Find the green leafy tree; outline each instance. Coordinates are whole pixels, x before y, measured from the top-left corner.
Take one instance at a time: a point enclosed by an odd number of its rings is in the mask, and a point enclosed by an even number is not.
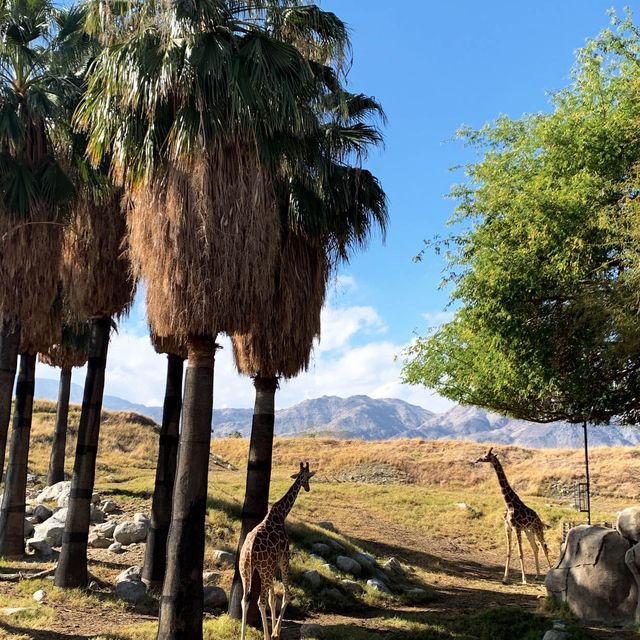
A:
[[[617,33],[607,31],[580,52],[571,85],[553,96],[551,113],[530,115],[514,121],[504,117],[478,131],[462,130],[461,137],[480,151],[480,160],[467,166],[467,183],[454,188],[451,195],[459,201],[454,219],[466,229],[453,238],[447,255],[455,318],[430,335],[417,339],[407,353],[403,376],[407,382],[425,385],[458,402],[486,407],[520,418],[542,422],[557,420],[607,422],[615,415],[634,421],[640,398],[640,333],[636,322],[638,288],[634,281],[638,263],[632,254],[630,211],[637,190],[636,167],[640,157],[640,112],[638,35],[629,18],[617,24]]]

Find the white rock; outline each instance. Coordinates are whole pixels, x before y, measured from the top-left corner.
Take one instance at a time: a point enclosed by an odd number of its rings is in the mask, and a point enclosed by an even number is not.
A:
[[[142,566],[136,565],[137,566],[132,566],[122,572],[116,577],[115,582],[117,584],[120,582],[128,580],[135,580],[140,581],[142,573]]]
[[[33,593],[32,598],[37,602],[41,602],[45,599],[46,595],[45,591],[41,589]]]
[[[635,543],[640,542],[640,507],[630,507],[618,513],[616,525],[616,530],[625,538]]]
[[[41,556],[50,556],[52,553],[52,549],[50,543],[45,539],[31,538],[27,540],[26,545],[27,552],[33,552],[34,555]]]
[[[144,583],[139,580],[124,580],[117,583],[114,592],[114,596],[119,599],[132,603],[136,603],[145,598],[147,593]]]
[[[139,524],[143,524],[147,526],[148,529],[151,525],[151,522],[149,518],[145,514],[141,513],[136,513],[133,518],[133,521]]]
[[[220,609],[226,609],[228,605],[228,599],[226,593],[222,588],[215,586],[208,586],[204,588],[204,606]]]
[[[235,564],[235,554],[222,550],[213,550],[213,559],[216,564],[220,566],[226,566],[233,567]]]
[[[362,569],[361,565],[358,562],[347,556],[338,556],[336,559],[336,564],[339,569],[344,572],[352,575],[356,577],[360,576]]]
[[[66,520],[68,512],[68,507],[64,507],[55,509],[53,515],[49,518],[63,524],[67,521]]]
[[[114,513],[119,510],[118,506],[117,505],[114,501],[110,500],[106,500],[102,505],[102,511],[106,514],[110,514]]]
[[[38,525],[34,528],[33,537],[41,540],[45,540],[49,543],[51,547],[60,547],[62,544],[62,539],[64,531],[64,522],[60,522],[52,517],[46,521]]]
[[[391,595],[392,593],[388,586],[383,582],[377,579],[367,579],[367,585],[374,590],[380,592]]]
[[[33,511],[33,516],[41,522],[43,522],[49,518],[53,515],[53,511],[44,505],[42,504],[38,504]]]
[[[112,543],[112,540],[95,531],[89,532],[88,541],[88,546],[92,548],[109,548]]]
[[[116,522],[106,522],[97,524],[93,527],[93,531],[107,538],[112,538],[117,524]]]
[[[57,501],[63,491],[70,491],[71,481],[62,481],[53,485],[45,487],[38,495],[36,498],[36,502],[40,504],[46,502],[50,502]]]
[[[25,506],[25,516],[32,516],[34,512],[34,506],[29,504],[28,504],[26,505]]]
[[[57,505],[60,507],[67,507],[69,503],[71,488],[71,481],[68,486],[62,489],[57,499]]]
[[[116,526],[113,534],[114,540],[124,545],[128,545],[137,542],[141,542],[146,539],[148,532],[148,526],[144,524],[140,523],[126,521]]]
[[[119,554],[124,552],[124,550],[122,544],[118,542],[113,542],[108,548],[109,551]]]

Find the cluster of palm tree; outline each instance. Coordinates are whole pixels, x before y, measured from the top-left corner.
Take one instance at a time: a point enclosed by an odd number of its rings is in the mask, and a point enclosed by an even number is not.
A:
[[[144,580],[162,589],[158,638],[202,638],[202,577],[216,340],[220,333],[231,335],[238,371],[253,377],[256,393],[240,543],[267,511],[274,426],[274,400],[279,378],[291,378],[307,368],[314,341],[320,334],[320,314],[331,273],[357,249],[365,246],[373,230],[386,230],[387,202],[378,180],[360,165],[369,148],[380,143],[384,112],[374,99],[346,90],[344,68],[351,55],[347,27],[336,15],[294,0],[86,0],[76,7],[60,9],[50,0],[5,0],[0,11],[0,457],[3,464],[18,355],[20,360],[10,453],[0,517],[0,555],[23,555],[22,533],[36,353],[61,369],[61,394],[49,480],[61,478],[70,368],[88,362],[67,521],[54,583],[61,587],[84,587],[88,584],[87,544],[108,344],[113,321],[129,309],[138,280],[145,284],[148,319],[156,351],[168,354],[167,386]],[[235,581],[230,606],[231,615],[240,616],[239,580]]]

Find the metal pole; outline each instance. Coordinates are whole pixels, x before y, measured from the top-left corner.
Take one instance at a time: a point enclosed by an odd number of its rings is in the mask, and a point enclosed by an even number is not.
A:
[[[586,419],[583,423],[584,439],[585,462],[586,476],[586,495],[587,517],[587,524],[591,525],[590,491],[590,473],[589,466],[588,443],[588,425]]]

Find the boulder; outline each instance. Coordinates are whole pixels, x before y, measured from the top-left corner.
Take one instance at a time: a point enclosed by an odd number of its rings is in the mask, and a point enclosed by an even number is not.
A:
[[[372,555],[367,553],[359,552],[353,555],[353,559],[361,565],[365,569],[373,571],[375,567],[376,563],[376,558]]]
[[[88,546],[92,548],[108,548],[112,544],[112,540],[104,536],[100,533],[95,531],[89,532],[88,541]]]
[[[91,503],[95,505],[99,505],[102,499],[101,498],[100,494],[96,492],[93,492],[92,494]]]
[[[35,528],[34,524],[30,519],[26,518],[25,517],[24,524],[24,534],[23,534],[25,538],[28,538],[32,536],[35,530]]]
[[[65,523],[68,511],[68,507],[61,507],[63,508],[58,508],[54,510],[53,514],[50,519],[54,520],[60,523]]]
[[[360,576],[362,569],[361,565],[358,562],[347,556],[338,556],[336,559],[336,564],[339,569],[344,572],[352,575],[356,577]]]
[[[133,543],[145,541],[148,533],[148,526],[145,524],[127,521],[118,524],[115,529],[113,535],[114,540],[124,545],[128,545]]]
[[[208,585],[215,584],[221,577],[221,573],[216,571],[204,571],[203,574],[203,584]]]
[[[70,492],[71,481],[62,481],[46,487],[36,496],[36,502],[39,504],[46,502],[50,502],[57,501],[63,491]]]
[[[335,551],[340,552],[344,552],[344,547],[340,543],[335,540],[331,538],[327,538],[327,544]]]
[[[139,580],[122,580],[116,584],[114,592],[115,597],[130,603],[136,603],[142,600],[148,595],[144,583]]]
[[[235,564],[235,554],[222,550],[213,550],[213,559],[215,563],[219,566],[224,566],[233,567]]]
[[[143,524],[147,526],[147,528],[150,528],[151,524],[149,517],[142,513],[136,513],[133,518],[133,521],[139,524]]]
[[[64,521],[60,522],[53,517],[42,523],[35,526],[32,537],[41,540],[45,540],[49,543],[51,547],[60,547],[62,544],[62,539],[64,531]]]
[[[39,522],[43,522],[49,518],[53,515],[53,511],[44,505],[39,503],[33,510],[32,515],[37,518]]]
[[[358,595],[362,594],[364,590],[362,586],[358,582],[351,580],[347,579],[343,579],[341,582],[342,585],[346,590],[354,595]]]
[[[392,557],[385,563],[384,563],[383,567],[386,571],[399,574],[403,574],[403,568],[400,562],[394,557]]]
[[[107,538],[112,538],[116,527],[118,523],[112,522],[101,523],[97,524],[93,527],[93,531]]]
[[[95,504],[91,504],[90,513],[90,523],[103,523],[105,519],[105,515]]]
[[[625,562],[625,557],[631,545],[616,530],[595,526],[581,525],[570,530],[563,546],[559,563],[546,575],[545,584],[550,595],[567,604],[574,614],[583,621],[602,622],[608,625],[631,624],[635,621],[636,606],[638,601],[638,588],[635,580]]]
[[[330,557],[331,551],[330,547],[326,544],[320,542],[316,542],[311,545],[311,552],[324,558]]]
[[[119,508],[115,502],[111,500],[106,500],[102,505],[102,511],[106,514],[111,514],[116,512],[120,509]]]
[[[303,580],[309,584],[313,589],[320,589],[323,583],[323,579],[319,572],[315,570],[310,570],[303,573]]]
[[[204,606],[207,607],[219,609],[226,609],[228,605],[228,599],[226,593],[222,588],[215,586],[208,586],[204,588]]]
[[[59,494],[57,500],[57,505],[60,507],[67,507],[69,502],[71,489],[71,483],[69,482],[68,486],[62,489]]]
[[[321,521],[317,523],[317,526],[321,528],[332,532],[336,532],[337,530],[333,523],[329,521]]]
[[[367,580],[367,586],[376,591],[384,593],[388,595],[392,595],[392,592],[386,584],[380,580],[374,578]]]
[[[113,542],[108,548],[109,551],[119,554],[124,552],[123,546],[122,544],[118,542]]]
[[[26,505],[25,506],[25,516],[32,516],[34,513],[34,509],[33,505],[28,504]]]
[[[44,557],[52,555],[52,549],[50,543],[45,539],[31,538],[27,540],[26,545],[27,552],[31,552],[37,556],[44,556]]]
[[[136,565],[137,566],[132,566],[127,569],[119,574],[118,575],[115,580],[116,584],[123,581],[130,580],[135,580],[140,581],[142,574],[142,566]]]
[[[617,521],[615,527],[618,532],[621,536],[634,543],[634,544],[640,542],[640,507],[630,507],[618,513]]]

